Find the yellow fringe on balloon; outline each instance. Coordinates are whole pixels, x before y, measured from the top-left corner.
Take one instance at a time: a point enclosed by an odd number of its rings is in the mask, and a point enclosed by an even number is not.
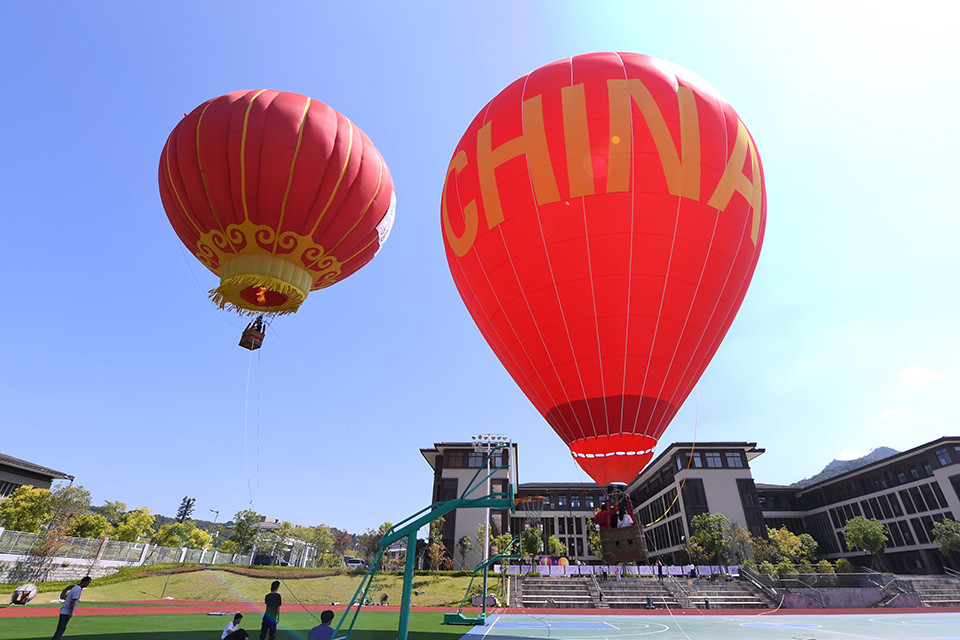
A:
[[[234,311],[242,315],[256,316],[262,313],[280,315],[294,313],[306,298],[308,292],[277,278],[263,275],[244,274],[222,279],[220,286],[209,292],[211,299],[219,308]],[[274,292],[284,295],[288,298],[283,304],[271,307],[267,306],[260,307],[252,305],[240,296],[241,292],[252,287],[262,287]]]

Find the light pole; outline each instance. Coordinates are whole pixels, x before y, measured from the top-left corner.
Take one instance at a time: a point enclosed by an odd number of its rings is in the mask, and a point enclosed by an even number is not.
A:
[[[502,444],[507,444],[509,440],[506,435],[498,434],[473,434],[472,438],[474,450],[485,454],[486,458],[487,471],[485,485],[486,495],[490,496],[490,487],[491,463],[489,455],[493,448]],[[490,509],[486,506],[484,518],[484,547],[483,560],[487,561],[489,557],[490,521]],[[507,458],[509,465],[511,461]]]

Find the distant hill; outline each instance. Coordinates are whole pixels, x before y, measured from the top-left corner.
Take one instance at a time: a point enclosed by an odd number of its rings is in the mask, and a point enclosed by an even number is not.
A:
[[[835,459],[828,464],[817,474],[809,478],[803,479],[790,485],[791,487],[803,488],[853,470],[874,462],[891,456],[901,452],[888,447],[879,447],[872,450],[864,456],[853,460],[839,460]]]

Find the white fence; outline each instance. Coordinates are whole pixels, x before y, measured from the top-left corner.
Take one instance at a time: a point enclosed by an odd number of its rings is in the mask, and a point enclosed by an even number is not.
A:
[[[547,565],[516,565],[512,564],[507,567],[507,575],[520,575],[529,573],[533,571],[545,576],[559,577],[577,575],[605,575],[613,577],[619,574],[626,576],[647,576],[654,577],[658,575],[656,566],[614,565],[559,565],[555,564]],[[684,577],[691,577],[691,570],[696,577],[704,577],[716,575],[726,575],[737,576],[739,572],[739,566],[722,566],[666,565],[664,569],[663,576]],[[495,565],[494,569],[495,573],[501,573],[501,565]]]
[[[162,563],[185,563],[211,565],[220,564],[251,565],[254,554],[227,554],[212,550],[165,547],[142,542],[127,542],[99,539],[64,537],[61,548],[56,551],[47,579],[72,579],[82,576],[75,575],[85,571],[92,571],[91,575],[107,575],[122,566],[139,566]],[[0,528],[0,582],[5,582],[7,577],[18,563],[28,558],[31,551],[42,541],[44,534],[10,531]]]

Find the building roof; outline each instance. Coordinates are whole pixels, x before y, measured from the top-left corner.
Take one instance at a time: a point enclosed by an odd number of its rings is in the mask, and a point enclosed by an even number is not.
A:
[[[795,488],[798,495],[810,492],[836,482],[842,482],[861,474],[868,473],[896,464],[919,453],[941,447],[949,443],[954,444],[960,444],[960,436],[944,436],[938,439],[928,442],[903,452],[878,460],[857,468],[807,486],[802,488]]]
[[[748,461],[752,460],[765,452],[764,448],[758,448],[756,442],[673,442],[664,451],[646,466],[630,484],[643,476],[653,473],[658,473],[661,466],[667,463],[677,451],[691,450],[700,451],[707,449],[734,449],[744,451]]]
[[[45,467],[4,453],[0,453],[0,466],[5,466],[47,476],[52,478],[73,480],[75,477],[64,472]]]

